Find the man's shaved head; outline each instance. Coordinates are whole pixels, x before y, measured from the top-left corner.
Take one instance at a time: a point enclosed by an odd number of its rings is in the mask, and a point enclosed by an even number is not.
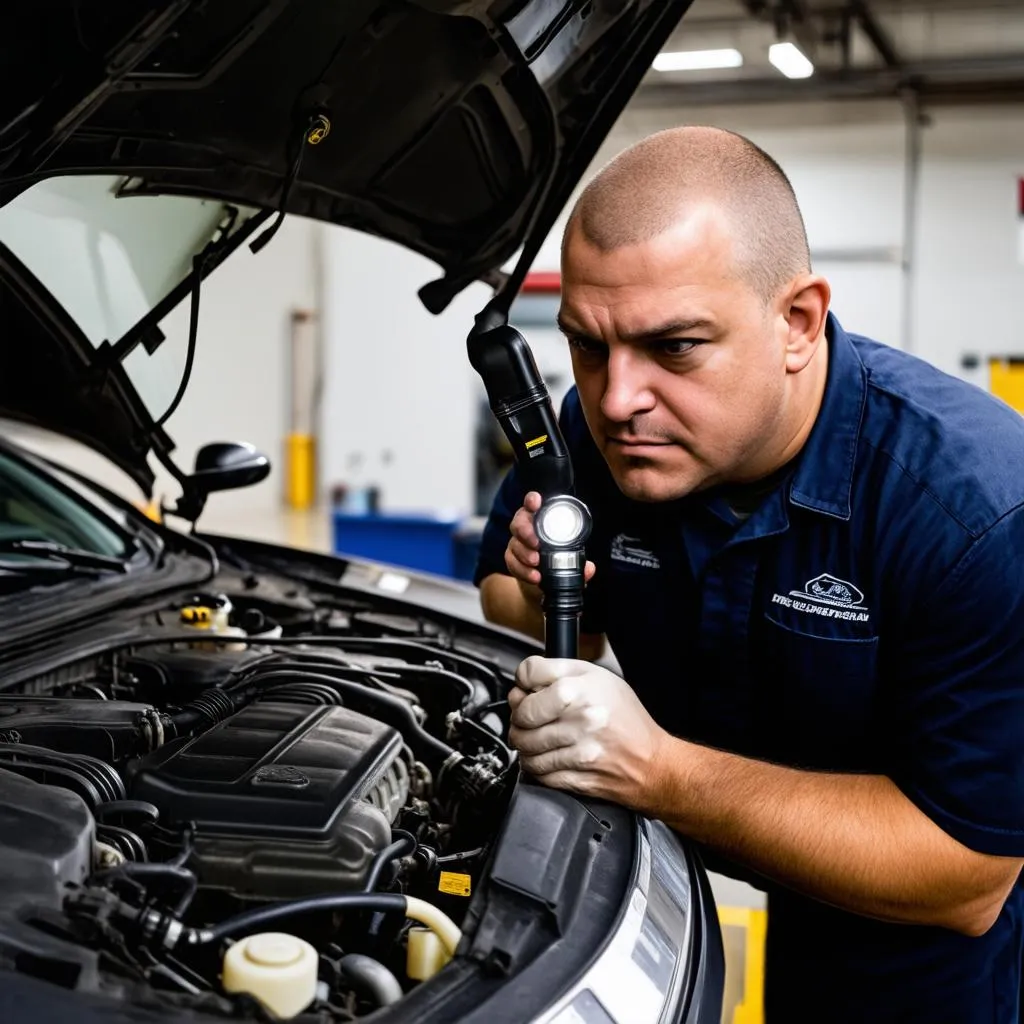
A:
[[[574,379],[587,425],[619,489],[630,499],[646,502],[674,500],[702,489],[763,479],[794,457],[810,432],[825,387],[828,363],[826,329],[831,290],[825,278],[812,274],[804,226],[792,188],[777,163],[746,139],[715,128],[684,127],[655,134],[616,157],[585,189],[574,208],[563,241],[559,327],[569,347]]]
[[[694,210],[711,205],[726,216],[738,271],[766,301],[797,274],[810,271],[810,258],[804,223],[791,184],[779,165],[756,145],[738,134],[711,127],[681,127],[656,133],[621,153],[588,184],[574,206],[565,235],[567,241],[577,226],[589,243],[605,252],[647,242],[687,219]]]

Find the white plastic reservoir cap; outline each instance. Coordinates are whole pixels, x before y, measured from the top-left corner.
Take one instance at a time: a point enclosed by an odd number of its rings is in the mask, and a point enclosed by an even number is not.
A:
[[[259,933],[236,942],[228,950],[223,960],[222,985],[227,993],[247,993],[258,1000],[275,1016],[281,1019],[291,1018],[306,1009],[316,997],[318,974],[318,956],[313,946],[298,937],[285,933]]]

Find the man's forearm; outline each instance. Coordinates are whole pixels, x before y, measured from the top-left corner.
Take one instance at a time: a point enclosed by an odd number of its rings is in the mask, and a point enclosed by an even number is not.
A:
[[[540,641],[544,640],[544,620],[540,605],[539,590],[535,599],[528,599],[517,580],[513,577],[494,572],[481,581],[481,604],[485,618],[489,621],[525,634]]]
[[[986,931],[996,916],[1015,878],[1014,860],[979,855],[956,842],[913,805],[887,777],[817,773],[786,768],[671,739],[649,790],[648,806],[636,808],[764,875],[805,894],[850,911],[889,921],[936,925],[975,935]]]

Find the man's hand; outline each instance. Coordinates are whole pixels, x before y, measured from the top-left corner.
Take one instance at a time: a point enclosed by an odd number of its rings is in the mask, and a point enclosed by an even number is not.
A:
[[[482,609],[487,620],[518,631],[543,642],[545,636],[539,566],[539,539],[534,528],[534,517],[543,502],[539,493],[529,492],[510,524],[511,538],[505,550],[505,561],[509,576],[496,571],[480,582]],[[580,633],[579,653],[582,658],[596,660],[602,656],[605,646],[604,635]],[[597,569],[592,561],[586,561],[583,580],[588,584]]]
[[[517,669],[516,686],[510,693],[511,721],[509,741],[520,752],[523,769],[547,785],[637,808],[645,804],[647,789],[656,786],[661,752],[670,736],[655,723],[627,683],[614,673],[585,661],[534,657],[527,658]]]
[[[829,904],[883,920],[945,927],[969,935],[981,935],[993,924],[1021,869],[1021,859],[980,854],[963,846],[939,828],[886,777],[802,771],[688,743],[665,732],[652,720],[630,687],[620,677],[587,662],[530,657],[520,665],[509,700],[512,711],[509,741],[520,751],[523,768],[546,785],[621,804],[712,847],[768,877]]]
[[[519,581],[524,593],[528,598],[540,601],[540,592],[538,588],[541,578],[538,567],[540,542],[534,527],[534,517],[543,502],[538,492],[529,492],[524,499],[524,505],[516,513],[510,525],[511,539],[506,549],[505,562],[510,574]],[[585,568],[584,581],[588,583],[595,573],[594,562],[587,561]]]

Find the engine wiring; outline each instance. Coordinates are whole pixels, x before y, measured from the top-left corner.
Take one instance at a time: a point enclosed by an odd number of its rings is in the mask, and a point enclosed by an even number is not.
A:
[[[181,917],[186,913],[198,887],[198,880],[195,874],[182,866],[169,863],[146,863],[126,862],[118,866],[94,873],[90,880],[92,884],[102,884],[122,878],[135,882],[158,881],[169,881],[184,891],[176,903],[171,906],[171,913],[176,917]]]
[[[431,931],[442,949],[438,966],[454,957],[463,935],[457,922],[468,906],[469,878],[487,854],[506,806],[516,756],[500,735],[503,680],[495,669],[474,657],[424,641],[333,634],[257,636],[166,629],[158,634],[124,637],[90,660],[69,686],[65,667],[56,672],[49,691],[43,679],[28,681],[26,692],[82,704],[81,736],[114,750],[99,709],[114,717],[125,702],[134,702],[138,743],[124,737],[133,720],[117,718],[119,759],[0,739],[0,768],[51,784],[55,779],[81,796],[94,817],[93,865],[64,901],[64,912],[85,946],[163,992],[173,993],[177,1005],[262,1016],[257,1002],[222,991],[218,967],[225,946],[262,929],[294,931],[318,950],[321,982],[316,1008],[332,1020],[351,1020],[398,1001],[425,976],[405,972],[405,945]],[[255,709],[269,721],[286,706],[307,707],[310,714],[363,716],[400,736],[357,799],[368,803],[391,834],[373,833],[351,887],[296,897],[260,888],[279,866],[238,889],[218,876],[226,833],[208,832],[206,824],[165,815],[160,796],[132,785],[139,771],[221,730],[230,730]],[[217,669],[190,672],[171,657],[178,652],[218,652]],[[286,767],[275,781],[298,792],[317,783]],[[443,880],[466,877],[463,895]],[[253,833],[252,857],[259,861],[261,840]],[[298,846],[295,871],[305,870]]]
[[[418,845],[414,836],[410,833],[400,830],[393,830],[393,834],[397,834],[399,838],[386,847],[377,855],[368,874],[364,891],[373,892],[376,888],[381,874],[385,868],[396,860],[414,853]]]

